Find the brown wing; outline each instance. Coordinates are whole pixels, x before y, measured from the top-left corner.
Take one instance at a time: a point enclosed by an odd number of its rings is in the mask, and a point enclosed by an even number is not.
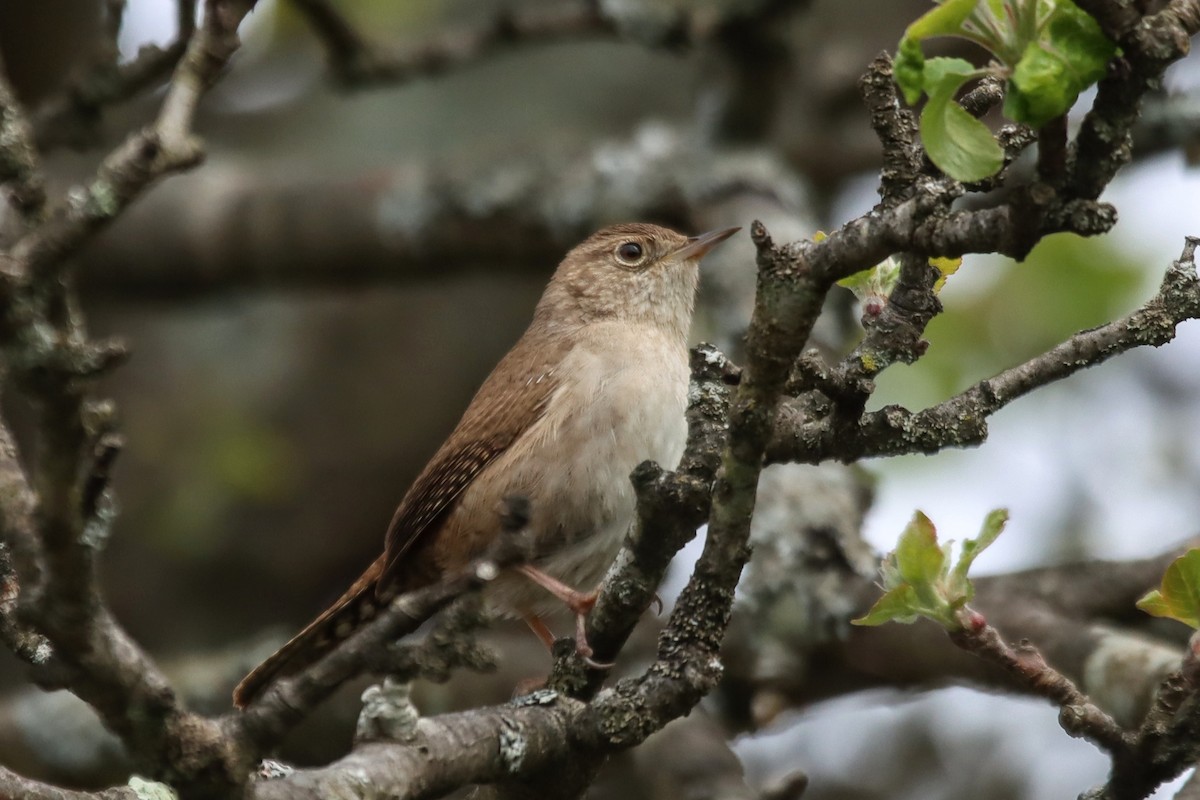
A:
[[[404,564],[401,559],[421,538],[428,539],[480,471],[502,453],[541,416],[557,384],[554,370],[570,345],[564,338],[534,337],[541,340],[534,346],[528,333],[503,359],[476,394],[460,422],[405,495],[388,528],[385,551],[334,604],[250,674],[235,688],[234,703],[241,709],[277,679],[296,672],[322,657],[362,624],[370,620],[395,591],[416,588],[399,579],[405,568],[427,582],[438,577],[429,563]]]
[[[437,529],[447,513],[451,511],[462,493],[485,467],[501,454],[542,415],[557,383],[554,369],[567,347],[567,342],[546,344],[545,337],[534,347],[526,335],[500,362],[478,391],[458,425],[418,477],[399,505],[387,530],[383,572],[375,590],[381,594],[400,578],[403,568],[402,559],[426,533]]]

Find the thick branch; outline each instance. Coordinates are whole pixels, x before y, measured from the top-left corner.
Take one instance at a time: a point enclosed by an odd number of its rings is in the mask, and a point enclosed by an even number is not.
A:
[[[142,800],[148,795],[133,786],[117,787],[95,792],[68,790],[23,777],[0,766],[0,797],[11,798],[21,798],[21,800]]]
[[[407,742],[366,744],[326,768],[296,771],[280,780],[260,780],[249,785],[247,795],[250,800],[325,800],[329,797],[415,799],[439,797],[464,785],[494,782],[532,774],[568,761],[573,751],[572,729],[581,705],[549,692],[542,705],[532,701],[522,705],[512,704],[419,720]]]

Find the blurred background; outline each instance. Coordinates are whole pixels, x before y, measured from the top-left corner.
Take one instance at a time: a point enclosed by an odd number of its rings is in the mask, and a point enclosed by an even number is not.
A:
[[[80,257],[84,299],[93,334],[125,337],[134,356],[103,384],[119,407],[127,444],[115,473],[121,516],[103,564],[108,602],[136,639],[180,674],[211,668],[215,710],[239,667],[248,667],[335,597],[379,551],[384,527],[405,488],[457,419],[479,382],[520,333],[557,258],[594,227],[636,216],[680,225],[749,224],[753,203],[725,200],[728,186],[768,187],[781,241],[835,228],[874,205],[878,149],[855,85],[868,64],[928,5],[920,0],[792,2],[763,43],[661,49],[604,36],[514,45],[435,76],[351,90],[334,85],[322,47],[303,17],[287,1],[260,0],[230,72],[204,101],[197,126],[210,153],[202,168],[157,187]],[[1166,348],[1132,353],[1018,402],[992,418],[990,441],[980,449],[867,463],[875,502],[866,510],[865,539],[887,550],[916,507],[924,510],[950,538],[971,536],[990,508],[1009,507],[1013,522],[978,567],[994,572],[1086,558],[1150,556],[1196,532],[1200,497],[1200,324],[1192,322]],[[929,327],[930,354],[918,364],[885,372],[874,402],[924,407],[1039,353],[1074,332],[1129,312],[1150,296],[1187,235],[1200,235],[1200,176],[1180,149],[1147,148],[1105,195],[1120,211],[1117,229],[1101,239],[1051,236],[1022,263],[970,255],[941,295],[947,310]],[[959,688],[920,694],[875,691],[788,711],[735,743],[753,784],[802,768],[813,798],[1063,798],[1102,780],[1107,763],[1090,745],[1065,737],[1048,705]],[[95,59],[105,4],[91,0],[0,0],[0,55],[23,102],[33,110],[57,95]],[[77,736],[36,734],[50,706],[27,689],[16,665],[0,655],[0,762],[84,786],[119,776],[120,759],[83,719]],[[451,31],[487,25],[500,5],[476,0],[335,3],[371,39],[403,49]],[[727,249],[706,282],[694,338],[736,349],[753,283],[752,248],[744,236]],[[50,150],[45,163],[59,189],[90,174],[103,154],[154,113],[160,95],[150,92],[105,111],[92,140]],[[352,689],[286,753],[299,762],[325,760],[348,746],[356,690]],[[124,58],[174,36],[174,3],[129,0],[119,43]],[[465,681],[428,692],[424,712],[506,698],[502,686]],[[848,292],[831,306],[824,342],[835,352],[853,343],[857,315]],[[1164,98],[1200,98],[1200,70],[1195,57],[1170,71]],[[645,32],[673,3],[614,0],[606,5]],[[532,676],[548,664],[535,640],[501,636],[506,655]],[[696,4],[698,22],[764,3],[713,1]],[[737,82],[747,51],[762,55],[752,81]],[[482,227],[455,227],[455,214],[486,220]],[[625,797],[670,797],[643,785]],[[738,103],[768,108],[758,120]],[[554,5],[510,0],[504,8]]]

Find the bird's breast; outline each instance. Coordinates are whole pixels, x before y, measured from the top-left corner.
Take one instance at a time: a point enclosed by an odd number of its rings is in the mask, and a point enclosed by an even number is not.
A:
[[[494,517],[502,498],[516,493],[530,498],[530,533],[534,538],[540,567],[566,582],[588,590],[600,581],[633,520],[635,499],[629,475],[638,464],[651,459],[667,469],[676,468],[686,441],[685,411],[689,376],[685,341],[653,326],[632,325],[627,322],[589,325],[554,370],[556,385],[540,418],[472,483],[447,525],[465,534]],[[545,592],[523,581],[502,580],[488,593],[492,606],[515,613]]]

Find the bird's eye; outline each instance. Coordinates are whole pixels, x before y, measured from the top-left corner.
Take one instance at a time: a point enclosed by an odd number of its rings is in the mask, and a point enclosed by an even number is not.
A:
[[[636,264],[642,257],[643,253],[643,249],[641,245],[631,241],[622,243],[617,249],[616,253],[618,258],[623,262],[629,264]]]

